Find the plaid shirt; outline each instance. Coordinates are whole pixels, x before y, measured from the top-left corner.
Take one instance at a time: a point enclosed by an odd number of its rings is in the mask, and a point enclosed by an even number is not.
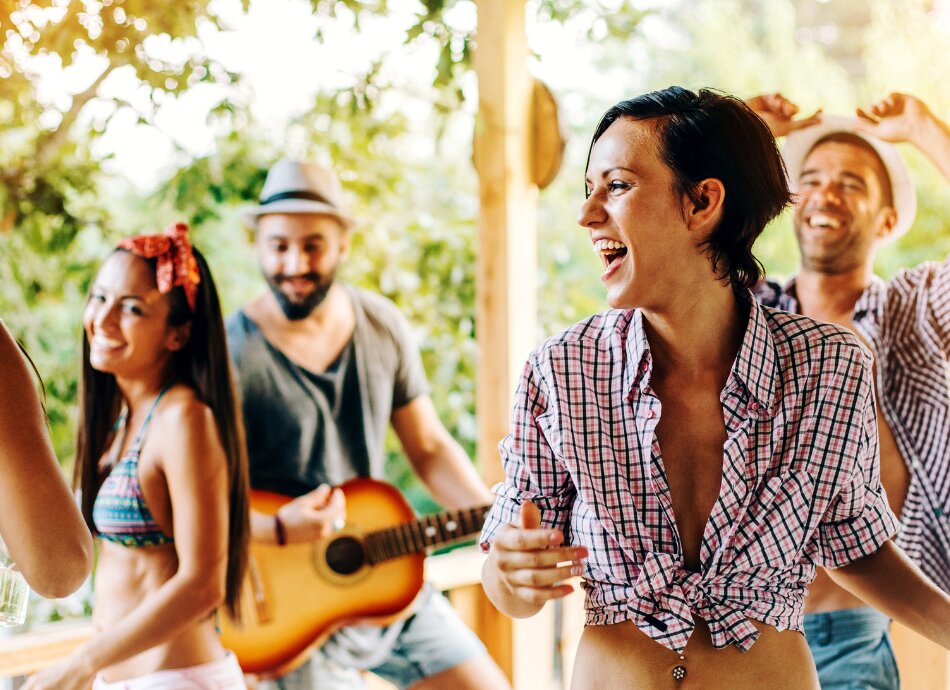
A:
[[[876,374],[877,398],[910,474],[910,482],[901,517],[901,528],[897,542],[931,579],[950,593],[950,256],[941,263],[927,262],[909,271],[903,271],[886,284],[877,277],[854,305],[853,322],[870,347],[877,361]],[[794,280],[782,290],[772,283],[759,287],[757,298],[763,303],[793,312],[799,312]]]
[[[647,635],[674,651],[682,652],[693,630],[693,613],[707,620],[715,647],[731,644],[748,651],[759,635],[749,618],[783,629],[801,630],[806,586],[814,577],[816,564],[834,568],[871,554],[895,533],[897,525],[880,485],[877,438],[869,355],[853,335],[838,327],[754,305],[741,347],[720,398],[726,427],[722,488],[703,532],[699,573],[686,570],[655,430],[660,418],[660,402],[650,387],[652,359],[640,311],[609,311],[593,316],[550,339],[530,356],[515,397],[510,434],[499,444],[508,480],[494,487],[496,498],[481,535],[482,549],[487,550],[499,526],[515,521],[521,502],[531,499],[541,511],[543,527],[563,529],[569,543],[588,547],[585,575],[587,624],[599,625],[631,620]]]

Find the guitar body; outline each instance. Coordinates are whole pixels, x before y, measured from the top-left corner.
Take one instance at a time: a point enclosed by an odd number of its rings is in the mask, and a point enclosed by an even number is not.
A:
[[[393,558],[373,565],[363,551],[363,537],[374,531],[414,521],[414,512],[397,489],[383,482],[362,478],[349,481],[341,486],[346,499],[346,526],[327,539],[308,544],[272,545],[252,543],[247,574],[241,600],[242,623],[237,624],[221,611],[221,636],[224,647],[234,652],[245,672],[272,677],[288,672],[304,661],[313,646],[326,640],[336,629],[358,621],[384,624],[398,619],[401,612],[411,605],[423,586],[424,551]],[[251,508],[272,515],[291,498],[274,492],[251,491]]]

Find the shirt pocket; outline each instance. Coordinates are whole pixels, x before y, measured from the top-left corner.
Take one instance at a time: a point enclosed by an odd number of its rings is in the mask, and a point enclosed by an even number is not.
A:
[[[737,570],[749,570],[767,568],[781,570],[794,564],[798,561],[812,531],[811,522],[814,482],[806,473],[801,471],[790,471],[780,475],[770,477],[753,492],[746,511],[740,518],[729,547],[732,564]]]

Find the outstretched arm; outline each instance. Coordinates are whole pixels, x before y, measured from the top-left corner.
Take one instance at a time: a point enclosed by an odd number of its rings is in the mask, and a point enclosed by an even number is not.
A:
[[[843,567],[827,571],[833,580],[839,585],[902,624],[950,650],[950,597],[929,580],[893,541],[887,541],[875,553]]]
[[[428,487],[437,501],[446,508],[452,509],[491,504],[492,497],[463,449],[443,425],[428,395],[422,395],[392,412],[391,423],[414,470]]]
[[[779,93],[760,95],[747,100],[746,103],[767,125],[775,138],[786,135],[793,131],[820,123],[820,110],[807,117],[795,118],[799,111],[799,107]]]
[[[857,128],[861,131],[895,143],[906,142],[914,145],[927,155],[948,181],[950,181],[950,126],[935,116],[926,104],[912,95],[895,92],[865,109],[857,109],[858,121]]]
[[[57,463],[45,426],[45,421],[33,373],[13,338],[0,321],[0,379],[3,383],[3,393],[0,397],[0,533],[13,560],[33,589],[46,597],[63,597],[77,589],[90,572],[93,554],[92,538]]]

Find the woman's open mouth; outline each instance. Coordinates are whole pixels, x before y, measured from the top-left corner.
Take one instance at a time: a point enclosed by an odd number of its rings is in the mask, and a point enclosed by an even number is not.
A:
[[[607,239],[599,239],[594,243],[594,247],[600,256],[605,270],[605,274],[617,268],[627,253],[627,247],[619,241]]]

